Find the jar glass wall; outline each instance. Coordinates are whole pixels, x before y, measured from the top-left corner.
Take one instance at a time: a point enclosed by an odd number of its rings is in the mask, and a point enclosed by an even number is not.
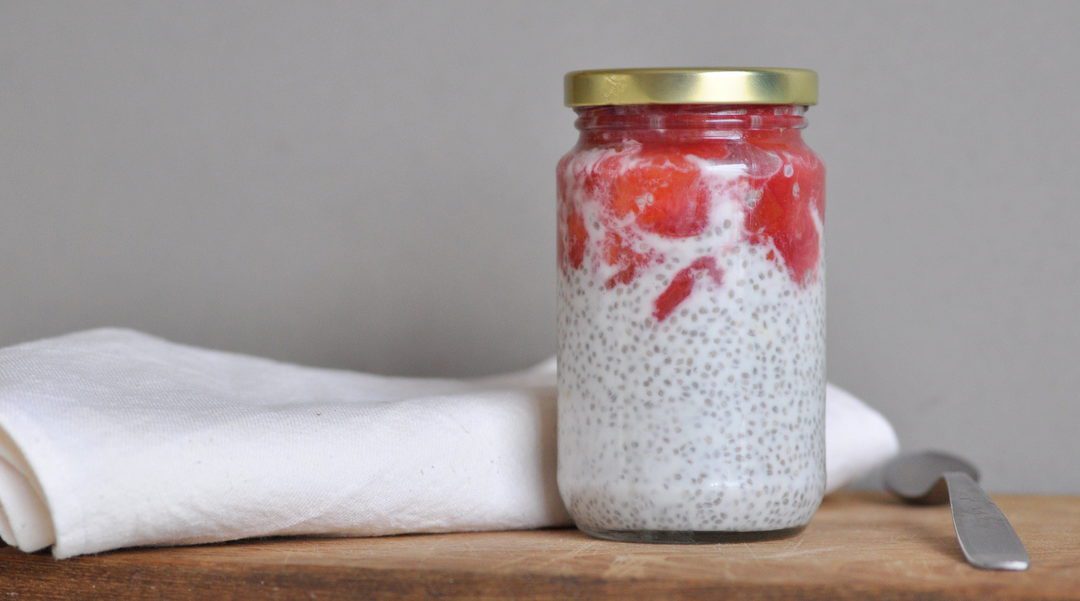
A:
[[[824,488],[825,300],[823,247],[824,167],[802,139],[805,107],[795,104],[692,104],[589,105],[577,108],[580,141],[558,164],[558,243],[559,487],[568,509],[581,530],[600,537],[645,541],[704,542],[742,536],[736,533],[783,533],[806,524],[820,503]]]

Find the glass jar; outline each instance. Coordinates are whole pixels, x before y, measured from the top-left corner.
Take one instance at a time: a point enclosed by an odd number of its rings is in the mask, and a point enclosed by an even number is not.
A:
[[[825,297],[823,249],[824,167],[801,137],[806,107],[817,102],[816,73],[795,69],[634,69],[569,73],[566,80],[567,105],[576,108],[579,142],[558,164],[558,484],[564,501],[579,528],[596,537],[635,541],[708,542],[784,535],[806,525],[820,503],[824,491]]]

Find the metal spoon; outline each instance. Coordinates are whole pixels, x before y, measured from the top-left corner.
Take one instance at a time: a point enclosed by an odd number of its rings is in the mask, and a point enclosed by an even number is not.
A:
[[[977,483],[979,475],[974,466],[962,459],[945,453],[928,451],[901,456],[891,461],[885,468],[884,479],[886,488],[906,501],[919,504],[939,504],[950,503],[955,531],[963,553],[969,563],[979,568],[997,570],[1026,570],[1029,566],[1029,558],[1024,546],[1004,515]]]

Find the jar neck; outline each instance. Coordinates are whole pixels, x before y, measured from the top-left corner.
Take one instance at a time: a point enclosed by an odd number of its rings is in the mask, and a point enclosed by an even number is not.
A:
[[[675,105],[648,104],[634,105],[583,107],[576,109],[578,116],[575,125],[581,131],[580,142],[588,145],[624,142],[632,140],[640,142],[676,142],[715,139],[738,139],[753,131],[757,137],[801,138],[800,130],[806,126],[806,107],[793,105],[705,105],[697,104]]]

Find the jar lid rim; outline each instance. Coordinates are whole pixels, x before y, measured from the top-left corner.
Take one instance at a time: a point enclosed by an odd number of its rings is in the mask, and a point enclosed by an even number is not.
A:
[[[698,67],[694,68],[642,68],[608,69],[573,71],[566,74],[564,80],[565,104],[570,107],[643,104],[748,104],[815,105],[818,99],[818,78],[816,72],[808,69],[794,68]]]

